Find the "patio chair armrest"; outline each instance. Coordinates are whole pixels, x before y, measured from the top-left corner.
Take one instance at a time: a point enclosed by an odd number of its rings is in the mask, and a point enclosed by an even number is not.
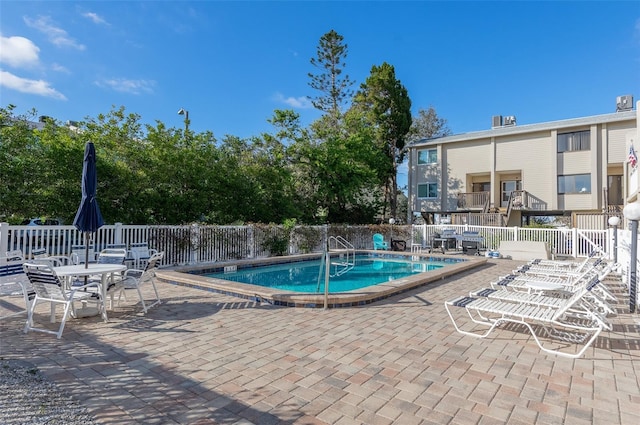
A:
[[[127,269],[124,273],[122,277],[125,279],[131,275],[138,277],[144,273],[144,270],[136,269],[132,269],[134,268],[130,269]]]

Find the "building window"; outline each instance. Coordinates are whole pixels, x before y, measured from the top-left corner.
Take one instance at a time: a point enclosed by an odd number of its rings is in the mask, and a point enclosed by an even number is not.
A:
[[[433,164],[437,163],[437,149],[425,149],[421,150],[418,150],[418,164]]]
[[[590,150],[590,130],[575,132],[558,134],[557,138],[558,146],[558,153],[573,151],[579,151]]]
[[[578,174],[576,175],[570,175],[558,176],[558,194],[587,194],[591,193],[591,174]]]
[[[491,188],[491,183],[489,182],[480,182],[476,183],[472,183],[472,192],[476,193],[479,192],[490,192]]]
[[[418,198],[436,198],[437,196],[437,183],[427,183],[423,184],[418,184]]]

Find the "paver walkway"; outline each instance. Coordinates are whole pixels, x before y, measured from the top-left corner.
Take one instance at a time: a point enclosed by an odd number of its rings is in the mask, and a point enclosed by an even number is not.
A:
[[[512,328],[497,330],[491,338],[481,340],[460,335],[452,327],[442,302],[480,287],[515,268],[520,262],[492,260],[480,269],[364,307],[327,310],[272,307],[194,289],[162,284],[158,286],[164,302],[143,316],[134,296],[110,314],[110,323],[102,323],[98,318],[69,320],[61,341],[42,333],[23,334],[21,319],[0,321],[0,357],[7,359],[26,359],[68,391],[105,424],[428,424],[640,424],[640,314],[630,314],[622,303],[612,332],[604,332],[581,359],[568,359],[542,353],[527,332]]]

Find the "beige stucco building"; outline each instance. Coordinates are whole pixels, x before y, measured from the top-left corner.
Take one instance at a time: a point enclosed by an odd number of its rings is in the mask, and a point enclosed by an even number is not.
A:
[[[506,213],[510,206],[518,208],[522,215],[558,215],[578,211],[602,211],[621,210],[622,206],[637,199],[640,182],[640,171],[630,158],[631,147],[639,156],[640,138],[638,124],[640,120],[639,101],[634,111],[632,96],[621,96],[616,99],[617,112],[587,117],[525,125],[517,125],[514,117],[493,116],[491,129],[414,142],[408,147],[409,165],[408,180],[409,213],[444,214],[462,211],[499,212]]]

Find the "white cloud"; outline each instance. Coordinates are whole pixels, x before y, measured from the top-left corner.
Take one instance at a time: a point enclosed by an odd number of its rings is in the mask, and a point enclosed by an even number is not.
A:
[[[45,16],[40,16],[36,19],[33,20],[25,16],[24,21],[27,25],[38,30],[46,35],[51,43],[59,47],[71,47],[80,50],[84,50],[85,46],[79,43],[74,39],[68,35],[66,31],[53,25],[49,17]]]
[[[8,72],[0,70],[0,85],[20,92],[42,96],[62,100],[68,100],[63,94],[52,88],[48,82],[41,80],[33,80],[22,78]]]
[[[96,24],[100,24],[109,25],[104,19],[97,14],[92,12],[87,12],[82,14],[82,16],[86,18],[91,20],[92,22]]]
[[[94,83],[100,87],[107,88],[120,92],[122,92],[139,95],[143,92],[148,93],[153,93],[153,88],[155,85],[155,81],[151,80],[133,80],[121,78],[113,78],[111,79],[105,79]]]
[[[274,97],[277,102],[285,103],[286,104],[293,108],[305,109],[309,109],[313,107],[309,99],[305,97],[286,97],[280,93],[276,93]]]
[[[51,69],[57,72],[65,73],[66,74],[70,74],[70,71],[65,67],[64,66],[57,63],[53,63],[51,66]]]
[[[14,67],[27,67],[37,65],[39,61],[38,55],[40,50],[32,41],[26,38],[18,36],[6,37],[0,35],[0,63],[5,63]]]

